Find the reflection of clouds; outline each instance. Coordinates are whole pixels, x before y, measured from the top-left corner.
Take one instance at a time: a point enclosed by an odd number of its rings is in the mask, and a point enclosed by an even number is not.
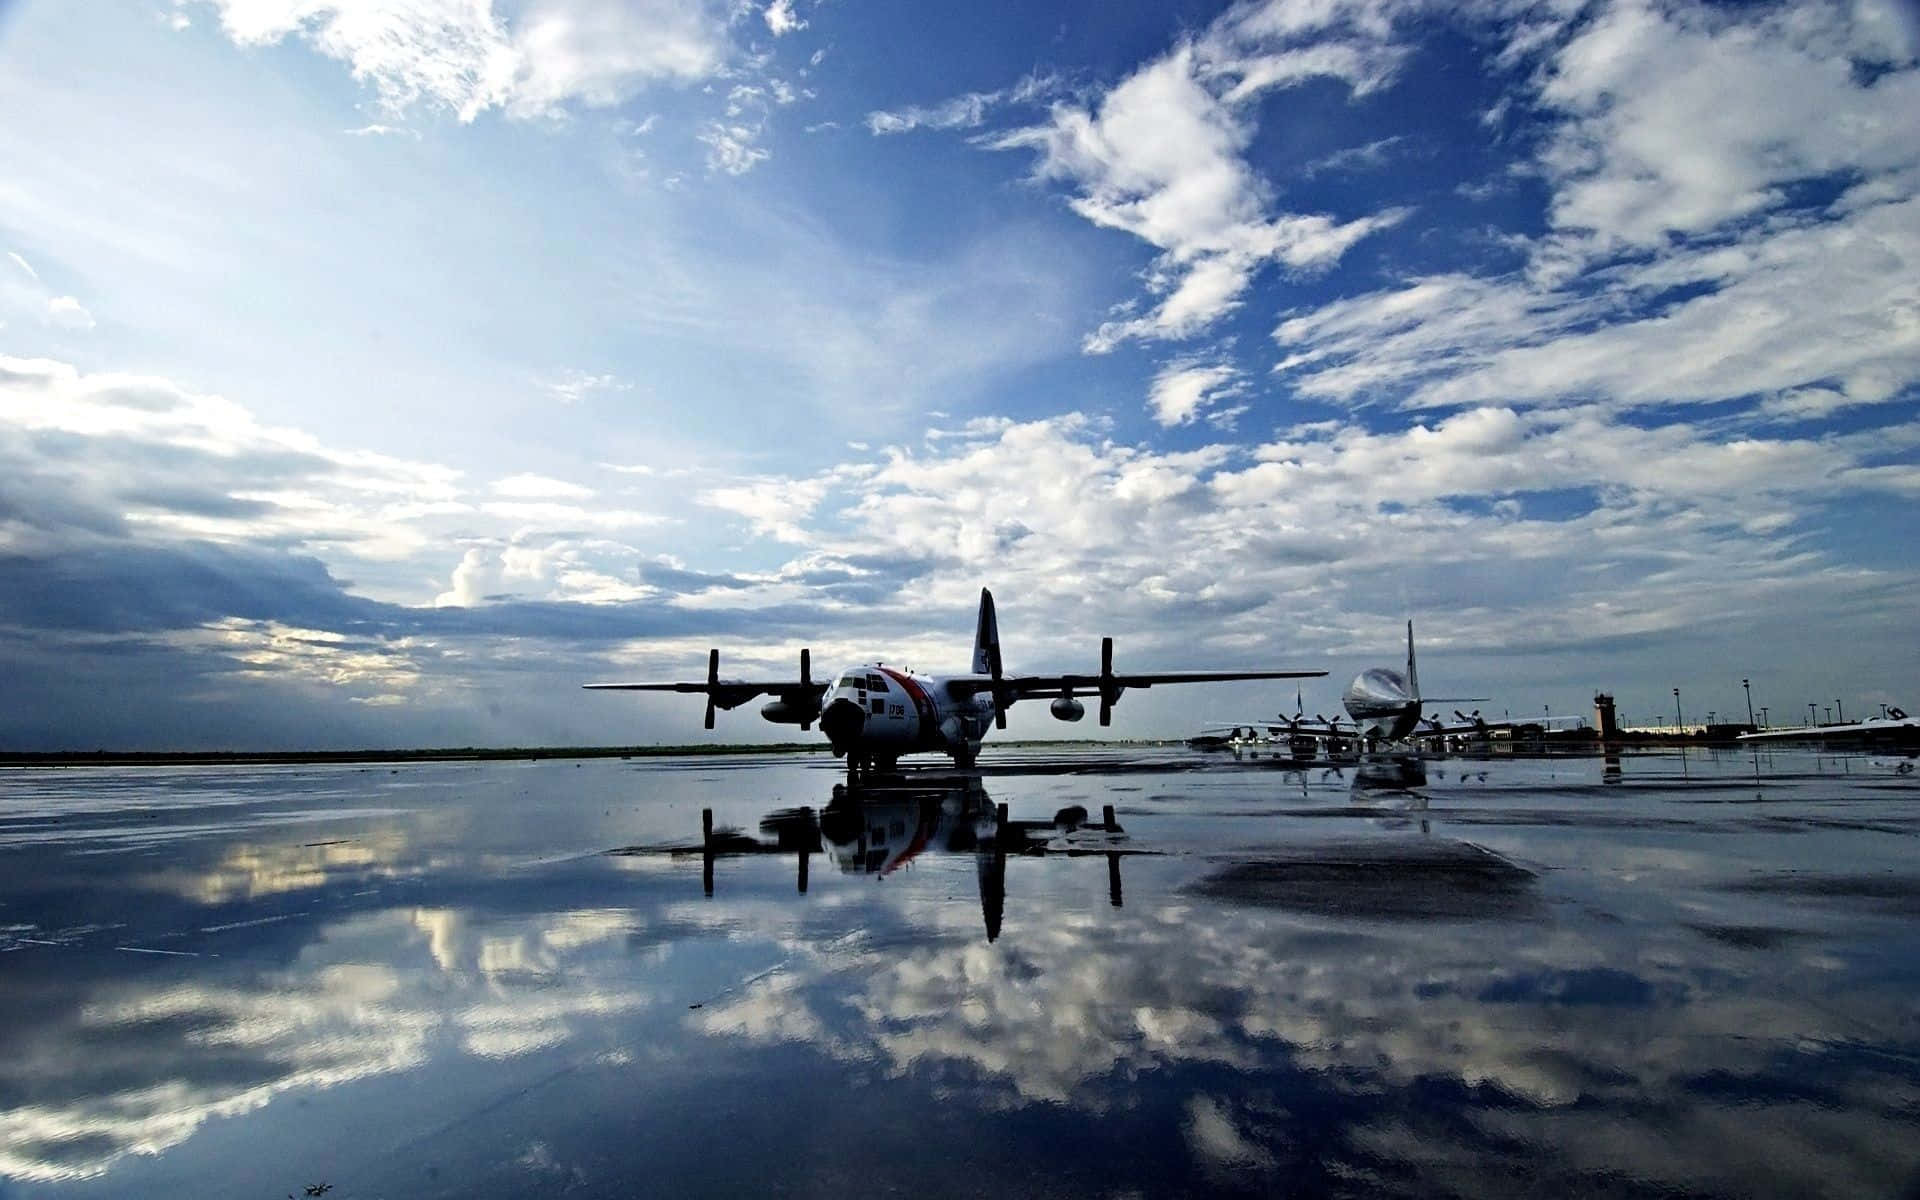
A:
[[[334,925],[289,968],[143,991],[137,984],[111,985],[78,1007],[67,1023],[36,1034],[26,1053],[0,1065],[0,1097],[26,1099],[0,1108],[0,1178],[43,1181],[97,1177],[127,1154],[158,1154],[186,1140],[209,1118],[238,1115],[264,1107],[282,1093],[327,1088],[366,1077],[418,1069],[437,1055],[460,1053],[489,1058],[511,1057],[558,1045],[575,1036],[583,1022],[642,1009],[651,998],[591,958],[626,955],[633,915],[619,910],[588,909],[524,918],[505,928],[446,910],[383,913]],[[322,961],[343,951],[371,961]]]
[[[1506,938],[1485,924],[1350,926],[1338,933],[1292,914],[1182,902],[1100,918],[1062,916],[994,944],[938,934],[907,951],[813,954],[796,946],[786,970],[701,1015],[700,1030],[761,1043],[806,1039],[842,1061],[878,1063],[893,1075],[935,1069],[947,1088],[978,1078],[966,1103],[988,1108],[1044,1102],[1096,1113],[1127,1105],[1140,1077],[1194,1064],[1299,1078],[1308,1091],[1331,1090],[1372,1111],[1410,1090],[1444,1085],[1435,1113],[1459,1105],[1485,1128],[1482,1146],[1444,1115],[1411,1127],[1359,1118],[1353,1147],[1437,1167],[1461,1153],[1463,1192],[1476,1157],[1518,1145],[1535,1157],[1551,1146],[1568,1173],[1620,1171],[1670,1184],[1768,1190],[1769,1177],[1828,1192],[1839,1179],[1898,1178],[1920,1160],[1895,1118],[1920,1102],[1913,1069],[1888,1061],[1847,1061],[1825,1095],[1802,1095],[1779,1081],[1821,1077],[1826,1044],[1847,1045],[1909,1026],[1899,999],[1818,978],[1797,955],[1751,955],[1669,928],[1648,936],[1530,924],[1524,938]],[[1201,1095],[1188,1101],[1181,1134],[1206,1169],[1242,1173],[1272,1169],[1288,1120]],[[1769,1105],[1767,1122],[1744,1122],[1738,1114],[1761,1098]],[[1792,1173],[1770,1175],[1752,1162],[1793,1157]],[[1779,1137],[1763,1151],[1752,1140]]]
[[[425,871],[426,864],[406,869],[399,866],[412,846],[407,834],[396,828],[374,828],[357,834],[353,839],[311,845],[238,843],[230,847],[219,862],[209,867],[191,870],[172,869],[150,875],[144,882],[149,886],[202,904],[213,905],[322,887],[343,874],[373,874],[388,878]]]
[[[330,1087],[370,1075],[406,1070],[423,1062],[434,1017],[407,1005],[399,975],[389,967],[339,965],[257,986],[180,985],[145,995],[125,995],[84,1006],[66,1035],[80,1045],[36,1045],[33,1058],[0,1069],[14,1091],[60,1097],[0,1110],[0,1176],[38,1181],[93,1177],[127,1154],[156,1154],[185,1140],[208,1118],[238,1115],[261,1107],[284,1091]],[[90,1087],[96,1076],[123,1081],[114,1089]]]
[[[1227,1106],[1221,1101],[1209,1096],[1194,1096],[1187,1102],[1184,1132],[1190,1145],[1201,1162],[1211,1166],[1240,1167],[1272,1165],[1272,1157],[1262,1146],[1243,1135],[1234,1122]]]

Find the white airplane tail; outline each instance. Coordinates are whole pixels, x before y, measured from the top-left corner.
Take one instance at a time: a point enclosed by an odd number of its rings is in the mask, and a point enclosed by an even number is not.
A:
[[[1421,699],[1417,675],[1413,631],[1413,623],[1410,618],[1407,624],[1407,678],[1408,688],[1414,702],[1418,703]]]
[[[973,654],[972,671],[976,674],[983,675],[996,674],[1001,660],[998,631],[994,603],[989,590],[983,588],[980,597]]]

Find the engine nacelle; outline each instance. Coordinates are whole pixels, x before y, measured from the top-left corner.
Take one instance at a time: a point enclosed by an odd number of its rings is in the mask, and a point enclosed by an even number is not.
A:
[[[1078,700],[1069,696],[1061,696],[1051,702],[1050,713],[1057,720],[1068,722],[1077,722],[1085,716],[1085,708]]]
[[[795,703],[785,699],[775,699],[761,707],[761,716],[770,723],[798,725],[810,723],[819,719],[820,710],[817,704]]]

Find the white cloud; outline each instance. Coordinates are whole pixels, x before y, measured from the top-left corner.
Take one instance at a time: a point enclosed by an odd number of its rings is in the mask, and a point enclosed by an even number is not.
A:
[[[1154,377],[1149,394],[1149,408],[1157,422],[1164,427],[1191,423],[1209,407],[1244,390],[1238,371],[1229,365],[1181,360],[1167,365]]]
[[[1419,407],[1510,401],[1553,404],[1594,397],[1633,407],[1796,392],[1829,383],[1852,404],[1891,398],[1920,377],[1920,199],[1876,206],[1840,219],[1787,227],[1729,246],[1676,250],[1659,259],[1610,270],[1608,291],[1595,291],[1584,273],[1567,287],[1541,286],[1526,278],[1431,277],[1397,289],[1342,300],[1281,322],[1275,336],[1290,353],[1280,366],[1301,394],[1344,403],[1386,400]],[[1638,303],[1675,287],[1708,288],[1666,309],[1643,310]]]
[[[1392,210],[1344,222],[1322,214],[1268,214],[1271,187],[1243,157],[1253,131],[1234,105],[1260,89],[1216,94],[1214,88],[1232,74],[1245,84],[1252,64],[1230,56],[1241,48],[1220,29],[1207,38],[1184,46],[1142,68],[1104,95],[1093,110],[1057,105],[1048,123],[988,139],[994,149],[1027,148],[1039,153],[1036,176],[1074,187],[1073,211],[1095,224],[1129,233],[1161,250],[1148,276],[1150,292],[1165,298],[1146,316],[1107,323],[1087,338],[1086,349],[1103,353],[1130,339],[1182,339],[1196,334],[1239,305],[1257,270],[1273,261],[1298,272],[1329,268],[1359,239],[1404,219],[1404,211]],[[1303,63],[1290,83],[1334,69]]]
[[[804,544],[812,538],[801,526],[813,513],[835,481],[829,475],[805,479],[764,478],[705,490],[697,495],[698,503],[746,517],[755,533],[789,543]]]
[[[807,22],[796,14],[793,0],[772,0],[761,13],[769,30],[774,36],[778,37],[807,28]]]
[[[62,296],[49,299],[47,306],[48,318],[55,324],[63,328],[73,330],[92,330],[95,326],[95,320],[89,311],[76,299],[70,296]]]
[[[540,386],[553,398],[563,404],[573,404],[597,392],[623,392],[632,390],[632,384],[611,373],[593,373],[577,370],[569,370],[541,382]]]
[[[588,499],[594,495],[592,489],[565,481],[530,473],[523,473],[493,481],[489,489],[497,495],[526,499]]]
[[[1668,235],[1706,232],[1783,204],[1787,184],[1844,171],[1876,174],[1920,162],[1920,144],[1913,136],[1915,114],[1920,114],[1920,76],[1909,58],[1868,84],[1857,79],[1855,64],[1862,47],[1862,20],[1875,6],[1816,5],[1724,12],[1707,6],[1660,9],[1626,1],[1605,8],[1553,57],[1539,99],[1564,117],[1542,159],[1556,187],[1551,216],[1559,227],[1587,231],[1603,245],[1657,246]]]
[[[765,129],[762,123],[731,123],[715,121],[706,125],[696,137],[708,148],[707,165],[710,172],[738,175],[744,174],[770,157],[770,152],[756,143]]]
[[[869,131],[876,136],[909,132],[918,129],[947,130],[976,128],[983,124],[989,112],[1002,105],[1032,103],[1056,89],[1060,82],[1052,75],[1032,74],[1012,87],[989,92],[968,92],[931,106],[914,105],[895,110],[870,112],[865,120]]]
[[[388,108],[397,112],[421,103],[446,108],[466,122],[493,108],[523,117],[555,115],[571,104],[609,108],[655,83],[683,84],[716,76],[732,55],[724,8],[698,0],[534,0],[511,15],[495,12],[491,0],[426,0],[401,6],[372,0],[207,0],[219,8],[224,31],[241,46],[269,45],[295,35],[350,67],[355,78],[371,85]]]
[[[0,357],[0,455],[14,460],[8,472],[27,489],[0,521],[0,544],[17,550],[101,535],[128,536],[134,527],[145,533],[228,542],[255,540],[388,559],[410,554],[425,545],[419,515],[461,510],[453,470],[361,451],[332,449],[304,432],[262,425],[245,407],[221,397],[189,391],[159,377],[86,372],[57,361]],[[66,446],[58,455],[35,449],[48,443]]]

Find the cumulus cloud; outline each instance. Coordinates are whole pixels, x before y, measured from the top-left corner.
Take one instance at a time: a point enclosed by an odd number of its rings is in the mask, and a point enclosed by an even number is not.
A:
[[[770,32],[777,38],[806,28],[808,23],[796,14],[794,0],[772,0],[762,12],[763,19]]]
[[[424,4],[394,5],[363,0],[205,0],[218,8],[224,32],[242,46],[270,45],[297,36],[327,56],[342,61],[395,112],[421,103],[447,109],[466,122],[493,108],[521,117],[554,115],[574,104],[603,108],[617,104],[651,84],[686,84],[715,76],[732,56],[725,8],[699,0],[537,0],[514,12],[496,12],[490,0],[432,0]]]
[[[1911,135],[1911,115],[1920,111],[1920,72],[1913,69],[1913,50],[1877,43],[1876,6],[1817,5],[1725,13],[1707,6],[1666,8],[1621,2],[1607,7],[1552,56],[1539,101],[1563,118],[1541,159],[1556,187],[1551,215],[1558,226],[1589,232],[1601,242],[1653,247],[1669,235],[1702,233],[1780,205],[1787,184],[1842,172],[1874,175],[1915,166],[1920,154]],[[1863,57],[1888,69],[1869,81],[1855,69]]]
[[[1047,123],[998,135],[984,143],[997,149],[1028,149],[1038,154],[1035,175],[1073,188],[1072,209],[1092,223],[1132,234],[1160,251],[1146,279],[1159,304],[1147,315],[1105,323],[1085,340],[1088,351],[1106,352],[1129,340],[1178,340],[1196,335],[1238,306],[1261,266],[1276,263],[1297,272],[1326,269],[1363,237],[1401,222],[1407,214],[1397,207],[1343,221],[1320,213],[1271,213],[1272,186],[1245,158],[1255,128],[1243,105],[1266,90],[1320,77],[1337,77],[1357,87],[1366,79],[1346,69],[1350,63],[1325,57],[1289,58],[1287,68],[1261,58],[1259,46],[1271,34],[1266,25],[1224,20],[1205,35],[1142,67],[1109,91],[1091,108],[1057,104]]]
[[[1551,189],[1548,235],[1514,240],[1527,262],[1509,275],[1436,274],[1288,315],[1276,328],[1283,377],[1299,394],[1343,404],[1387,403],[1415,407],[1508,403],[1566,404],[1595,399],[1635,407],[1757,398],[1768,415],[1880,402],[1903,395],[1920,374],[1920,145],[1904,135],[1907,113],[1920,110],[1920,75],[1911,52],[1888,45],[1869,5],[1742,11],[1621,3],[1568,33],[1513,33],[1514,57],[1537,60],[1535,103],[1548,125],[1536,167]]]

